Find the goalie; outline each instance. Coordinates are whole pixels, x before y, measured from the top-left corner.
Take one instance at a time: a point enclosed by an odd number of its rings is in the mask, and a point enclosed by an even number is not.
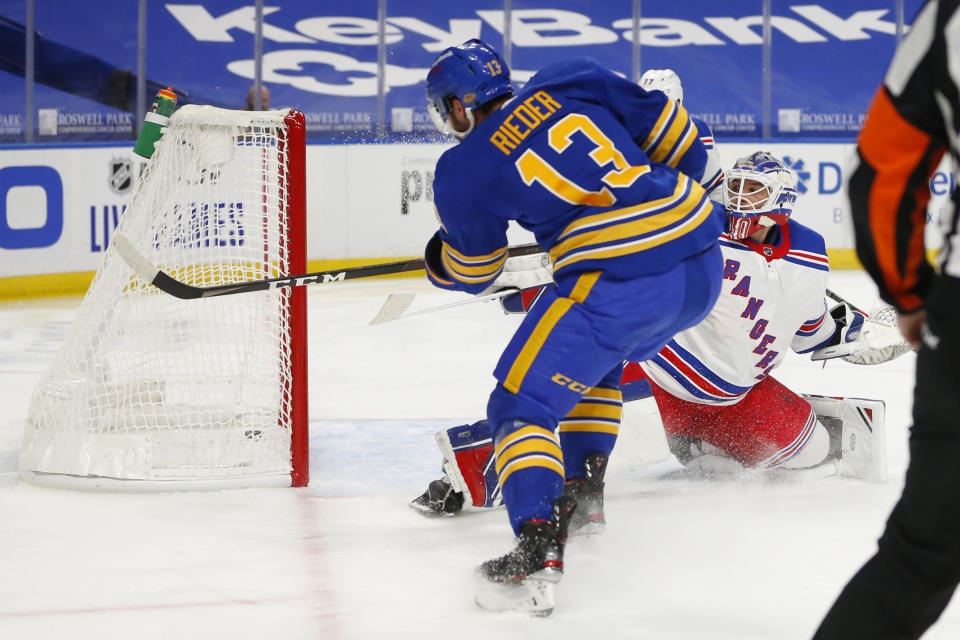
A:
[[[723,196],[728,215],[728,232],[722,236],[723,286],[715,307],[701,323],[676,335],[655,357],[644,362],[627,362],[621,384],[625,401],[654,395],[671,450],[682,464],[709,472],[737,467],[805,473],[817,476],[840,475],[880,481],[885,478],[884,403],[878,400],[800,396],[769,375],[783,361],[788,347],[815,360],[838,358],[857,364],[874,364],[894,359],[910,349],[896,329],[896,316],[889,307],[867,316],[843,303],[829,310],[825,295],[829,267],[823,237],[789,217],[797,196],[794,176],[781,160],[763,151],[738,160],[725,179]],[[430,514],[455,514],[465,506],[490,507],[500,503],[498,483],[491,463],[492,437],[485,421],[441,431],[435,436],[444,457],[444,475],[411,503],[414,508]],[[567,469],[566,492],[579,501],[578,515],[571,527],[597,532],[603,529],[603,479],[608,457],[592,453],[583,469]],[[559,423],[560,434],[603,427],[601,410],[587,417],[571,414]],[[520,272],[505,272],[502,282],[528,286],[538,275],[522,269],[524,263],[537,266],[541,283],[550,277],[535,260],[519,258]],[[505,312],[526,312],[545,285],[527,289],[503,300]]]

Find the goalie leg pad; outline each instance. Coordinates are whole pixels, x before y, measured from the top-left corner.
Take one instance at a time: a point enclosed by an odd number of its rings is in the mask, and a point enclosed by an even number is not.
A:
[[[493,434],[486,419],[469,425],[461,425],[440,431],[435,435],[435,439],[444,459],[443,468],[452,487],[464,495],[464,504],[476,507],[496,507],[503,502],[495,468],[493,454]]]
[[[885,425],[885,402],[878,400],[871,400],[856,398],[844,398],[841,404],[840,415],[843,422],[841,434],[841,473],[847,476],[860,478],[866,481],[882,483],[887,480],[886,438]]]
[[[523,289],[499,299],[502,310],[506,314],[526,314],[543,295],[546,290],[552,290],[556,288],[556,284],[552,283]]]
[[[822,422],[837,442],[833,446],[839,459],[840,475],[862,479],[869,482],[885,482],[888,474],[887,467],[885,421],[885,404],[882,400],[804,395],[805,399],[811,404]]]

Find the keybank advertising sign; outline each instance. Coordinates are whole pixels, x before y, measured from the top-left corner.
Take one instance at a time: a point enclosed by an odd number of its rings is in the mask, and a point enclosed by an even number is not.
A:
[[[279,0],[264,7],[262,79],[271,92],[271,106],[292,106],[305,111],[311,139],[356,140],[372,136],[382,109],[388,138],[401,139],[433,130],[424,107],[424,77],[434,58],[444,48],[478,36],[503,50],[506,14],[503,1],[391,0],[386,3],[385,78],[378,78],[378,4],[376,0],[329,0],[302,3]],[[896,47],[895,0],[819,0],[812,2],[774,2],[772,17],[770,134],[777,138],[852,138],[859,129],[870,100]],[[639,29],[641,68],[674,68],[683,80],[688,109],[711,125],[719,138],[756,138],[764,132],[762,0],[648,0],[642,3]],[[191,101],[241,109],[254,77],[255,9],[253,3],[233,0],[184,1],[175,3],[147,2],[147,78],[188,92]],[[633,0],[512,0],[510,29],[513,76],[520,83],[551,61],[587,55],[629,78],[633,68],[634,4]],[[136,70],[137,3],[91,0],[81,3],[37,3],[36,28],[46,41],[103,63],[103,69]],[[58,82],[56,77],[70,69],[68,58],[39,71],[36,101],[39,140],[128,139],[135,120],[97,100],[56,88],[75,83]],[[23,138],[23,75],[0,72],[0,142]],[[24,0],[0,0],[0,16],[23,22]],[[905,21],[909,23],[923,1],[904,0]]]

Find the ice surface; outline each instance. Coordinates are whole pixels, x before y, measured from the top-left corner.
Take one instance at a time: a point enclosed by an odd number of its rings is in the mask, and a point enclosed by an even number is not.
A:
[[[502,316],[496,303],[480,303],[376,326],[367,326],[389,291],[417,292],[411,310],[461,299],[411,278],[318,286],[310,291],[311,486],[306,489],[136,495],[53,490],[19,482],[16,455],[31,392],[76,312],[77,299],[5,304],[0,309],[0,636],[5,640],[64,638],[75,640],[122,638],[446,639],[528,638],[540,633],[555,639],[612,638],[770,640],[809,638],[839,589],[874,549],[876,539],[902,485],[915,356],[868,368],[833,361],[824,368],[794,354],[775,375],[799,392],[886,399],[890,482],[877,485],[835,478],[804,484],[773,484],[747,480],[716,482],[670,479],[675,462],[611,474],[607,487],[608,531],[603,537],[571,540],[554,615],[546,619],[482,612],[472,603],[472,566],[511,547],[511,536],[502,510],[437,520],[419,516],[406,503],[437,476],[440,460],[431,436],[436,429],[481,417],[492,382],[490,371],[519,318]],[[876,290],[861,271],[832,273],[831,288],[866,309],[876,300]],[[960,638],[960,609],[955,602],[926,637],[932,640]]]

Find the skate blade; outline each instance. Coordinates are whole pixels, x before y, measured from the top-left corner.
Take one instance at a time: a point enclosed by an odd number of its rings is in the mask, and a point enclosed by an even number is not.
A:
[[[536,617],[547,617],[553,612],[555,602],[554,597],[554,589],[556,581],[550,576],[546,579],[529,576],[523,582],[507,584],[494,583],[481,579],[475,598],[476,604],[483,609],[492,612],[521,611]]]

